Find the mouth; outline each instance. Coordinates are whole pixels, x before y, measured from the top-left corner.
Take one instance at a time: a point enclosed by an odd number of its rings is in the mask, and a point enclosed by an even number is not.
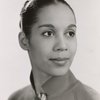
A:
[[[69,58],[61,58],[57,57],[59,58],[54,58],[48,59],[58,66],[62,66],[66,65],[67,61],[68,63]]]

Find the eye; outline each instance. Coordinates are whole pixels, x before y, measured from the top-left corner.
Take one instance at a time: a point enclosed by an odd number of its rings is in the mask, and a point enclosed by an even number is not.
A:
[[[65,34],[69,37],[74,37],[75,36],[75,32],[73,31],[69,31]]]
[[[46,37],[50,37],[54,36],[54,32],[50,31],[45,31],[47,32],[43,32],[42,35]]]

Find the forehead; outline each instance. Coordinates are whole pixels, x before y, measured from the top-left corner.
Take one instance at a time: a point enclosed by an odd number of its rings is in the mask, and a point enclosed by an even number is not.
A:
[[[63,25],[61,26],[65,25],[63,26],[67,25],[66,26],[71,24],[75,24],[75,19],[74,15],[72,11],[67,5],[60,3],[56,4],[54,4],[44,7],[40,9],[37,16],[38,18],[38,22],[36,23],[41,24],[48,24],[59,25]]]

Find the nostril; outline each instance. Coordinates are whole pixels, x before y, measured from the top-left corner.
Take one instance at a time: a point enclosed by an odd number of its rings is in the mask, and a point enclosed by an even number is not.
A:
[[[63,48],[59,48],[55,51],[66,51],[68,50]]]
[[[54,51],[67,51],[68,49],[68,43],[63,37],[59,37],[55,43],[54,48],[53,46]]]
[[[53,49],[55,50],[53,51],[67,51],[68,50],[68,46],[67,45],[63,45],[59,44],[61,45],[55,45]]]

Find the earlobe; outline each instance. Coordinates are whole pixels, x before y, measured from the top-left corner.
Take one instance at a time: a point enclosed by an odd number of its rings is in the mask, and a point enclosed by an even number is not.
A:
[[[27,38],[26,37],[24,32],[20,32],[18,37],[19,39],[19,43],[22,49],[27,50],[29,49],[29,43]]]

